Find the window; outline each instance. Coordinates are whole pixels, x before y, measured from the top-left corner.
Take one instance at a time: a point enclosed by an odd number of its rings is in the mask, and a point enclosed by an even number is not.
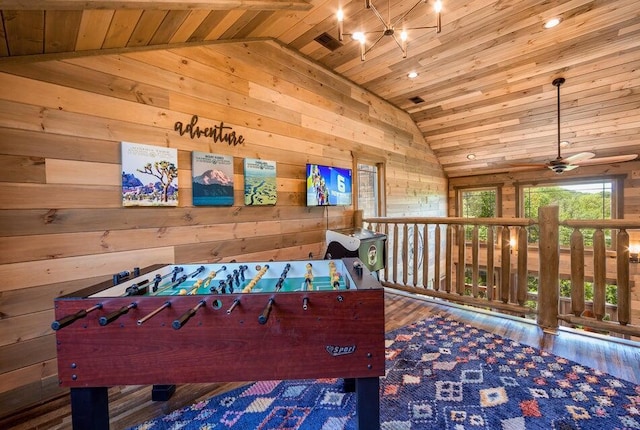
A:
[[[458,207],[457,212],[461,217],[470,218],[492,218],[497,217],[500,212],[500,208],[498,205],[498,187],[475,189],[466,189],[458,191]],[[478,284],[481,288],[480,296],[484,297],[490,290],[487,286],[487,277],[486,268],[480,268],[479,275]],[[487,242],[489,226],[483,225],[478,227],[478,238],[480,242]],[[473,284],[472,273],[471,267],[465,267],[465,282],[468,286]],[[468,224],[465,228],[465,239],[468,241],[472,240],[474,227]]]
[[[497,203],[497,191],[494,187],[490,189],[477,189],[461,190],[460,195],[460,216],[465,217],[496,217],[498,212]]]
[[[525,186],[521,188],[522,215],[526,218],[538,219],[538,209],[543,206],[558,205],[560,220],[575,219],[610,219],[615,218],[615,181],[611,179],[602,179],[578,182],[565,182],[559,185],[545,185]],[[560,244],[565,247],[570,245],[571,228],[560,226]],[[584,229],[583,231],[586,247],[592,245],[593,229]],[[534,243],[538,241],[539,233],[537,228],[530,228],[529,241]],[[607,245],[611,246],[611,231],[606,229],[605,234]]]
[[[500,210],[498,203],[498,188],[492,187],[493,188],[473,189],[469,189],[459,190],[458,195],[458,211],[459,216],[469,218],[491,218],[499,216]],[[479,231],[479,239],[486,242],[487,236],[487,226],[480,226]],[[473,228],[472,226],[465,226],[465,236],[467,240],[471,240]]]
[[[363,211],[363,218],[377,217],[382,215],[383,203],[379,189],[383,188],[381,174],[382,164],[367,164],[358,162],[357,165],[357,185],[358,189],[357,208]]]

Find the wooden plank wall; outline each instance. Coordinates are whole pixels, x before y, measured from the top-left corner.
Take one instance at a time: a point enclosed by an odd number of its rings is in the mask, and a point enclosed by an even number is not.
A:
[[[354,155],[386,164],[388,215],[445,216],[447,184],[438,162],[407,114],[273,42],[236,43],[27,63],[0,62],[0,260],[0,417],[64,392],[58,387],[54,336],[51,330],[53,298],[105,279],[122,270],[158,263],[174,263],[282,259],[323,258],[325,230],[352,227],[354,208],[306,208],[305,203],[305,163],[311,162],[352,168]],[[178,149],[180,194],[178,208],[122,208],[120,196],[120,141],[129,141]],[[191,196],[191,150],[233,155],[235,167],[235,204],[231,207],[193,207]],[[258,158],[277,161],[278,202],[272,207],[244,207],[242,165],[243,158]],[[245,143],[234,146],[204,138],[191,138],[173,131],[176,121],[189,122],[194,114],[199,116],[198,126],[213,126],[223,123],[245,137]]]

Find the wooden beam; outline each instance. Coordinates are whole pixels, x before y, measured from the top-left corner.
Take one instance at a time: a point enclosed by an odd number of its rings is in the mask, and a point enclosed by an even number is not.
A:
[[[1,9],[8,10],[75,10],[98,9],[135,9],[158,10],[192,10],[196,9],[217,10],[242,9],[247,10],[309,10],[313,7],[308,0],[191,0],[182,2],[170,0],[51,0],[3,0]]]

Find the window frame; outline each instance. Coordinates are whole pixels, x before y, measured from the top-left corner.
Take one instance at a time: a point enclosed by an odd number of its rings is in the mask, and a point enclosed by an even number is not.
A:
[[[385,161],[373,158],[365,157],[357,157],[353,156],[353,171],[356,173],[353,175],[354,187],[356,191],[354,201],[354,210],[360,210],[359,199],[360,199],[359,176],[359,172],[358,165],[367,165],[376,167],[377,173],[377,188],[378,192],[377,199],[377,217],[386,217],[386,182],[385,178],[386,174],[386,166]]]
[[[602,175],[604,176],[592,177],[572,178],[564,180],[532,181],[522,182],[516,183],[516,198],[518,199],[516,207],[516,216],[522,218],[525,212],[524,205],[525,200],[524,195],[525,188],[534,187],[556,186],[560,187],[564,185],[577,185],[593,183],[601,183],[607,181],[611,181],[611,219],[621,219],[621,216],[624,212],[624,177],[617,175]]]
[[[516,208],[516,216],[520,218],[524,218],[525,210],[524,206],[525,202],[525,189],[531,187],[552,187],[550,186],[560,187],[564,185],[570,185],[593,184],[606,182],[610,182],[611,186],[611,217],[608,219],[620,219],[624,217],[624,175],[603,175],[601,176],[596,176],[580,177],[564,179],[551,179],[544,181],[524,181],[516,183],[516,197],[517,201]],[[611,234],[611,244],[607,249],[615,249],[616,245],[616,234]],[[562,249],[568,248],[568,245],[559,244]],[[537,216],[533,217],[537,221]]]
[[[495,213],[494,217],[498,218],[502,217],[503,210],[502,199],[502,194],[503,184],[485,184],[487,185],[477,186],[473,185],[454,187],[455,193],[455,204],[454,211],[457,217],[463,217],[462,210],[463,212],[463,193],[471,191],[489,191],[494,190],[496,195],[495,202]]]

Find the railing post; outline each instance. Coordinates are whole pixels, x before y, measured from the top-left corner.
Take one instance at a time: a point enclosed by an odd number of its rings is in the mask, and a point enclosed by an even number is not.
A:
[[[503,226],[501,236],[501,279],[499,293],[500,300],[504,303],[508,303],[510,294],[511,268],[510,253],[511,255],[510,234],[510,230],[509,226]]]
[[[387,282],[389,279],[389,272],[390,260],[391,258],[389,254],[389,225],[386,221],[384,224],[383,232],[387,238],[387,239],[384,243],[384,254],[386,261],[385,260],[384,273],[384,278]],[[395,265],[395,260],[394,263]]]
[[[403,267],[402,274],[402,282],[405,287],[408,283],[409,251],[409,236],[408,223],[405,222],[403,225],[403,229],[402,256]]]
[[[487,300],[491,301],[496,299],[495,295],[495,291],[494,252],[495,248],[494,231],[494,227],[489,225],[488,229],[487,244]]]
[[[440,262],[441,256],[441,228],[440,224],[436,224],[434,232],[435,233],[434,246],[434,281],[433,286],[434,290],[439,291],[440,287],[440,280],[441,266]]]
[[[631,312],[629,278],[630,273],[629,264],[629,233],[624,229],[619,231],[617,238],[617,294],[618,313],[617,315],[618,321],[622,326],[631,323],[630,310]]]
[[[456,229],[456,235],[458,246],[458,264],[456,267],[456,286],[455,290],[457,294],[464,295],[465,289],[465,275],[466,269],[465,247],[466,243],[465,238],[465,225],[457,225],[455,231]]]
[[[539,208],[538,215],[538,223],[540,231],[539,240],[539,274],[537,323],[545,330],[550,330],[555,331],[558,327],[559,276],[559,206],[547,206]]]
[[[593,313],[598,321],[602,321],[604,319],[606,312],[606,308],[605,304],[606,300],[606,247],[604,231],[600,228],[597,228],[593,235],[593,262],[594,272],[593,295]]]
[[[582,232],[577,228],[575,228],[570,237],[571,253],[571,303],[572,313],[577,317],[581,316],[585,309],[585,277],[584,244],[584,238]]]
[[[420,246],[419,237],[419,228],[417,223],[414,223],[413,228],[413,262],[412,260],[413,268],[412,272],[413,276],[413,286],[416,287],[418,283],[417,280],[418,280],[419,256],[419,244]]]
[[[446,237],[445,260],[445,290],[447,293],[451,293],[452,279],[453,254],[454,240],[454,226],[451,224],[447,224],[446,231]]]
[[[528,230],[522,226],[518,230],[518,241],[517,270],[517,302],[519,305],[524,306],[526,302],[528,290],[528,269],[527,271],[528,263]]]
[[[393,230],[393,235],[394,239],[393,244],[393,257],[392,278],[394,283],[397,283],[397,269],[399,265],[398,260],[398,244],[399,238],[398,223],[394,223]]]
[[[423,224],[423,248],[422,246],[423,252],[423,277],[422,275],[423,280],[422,284],[424,288],[428,288],[429,284],[428,280],[429,268],[430,261],[429,260],[429,241],[428,224]]]

